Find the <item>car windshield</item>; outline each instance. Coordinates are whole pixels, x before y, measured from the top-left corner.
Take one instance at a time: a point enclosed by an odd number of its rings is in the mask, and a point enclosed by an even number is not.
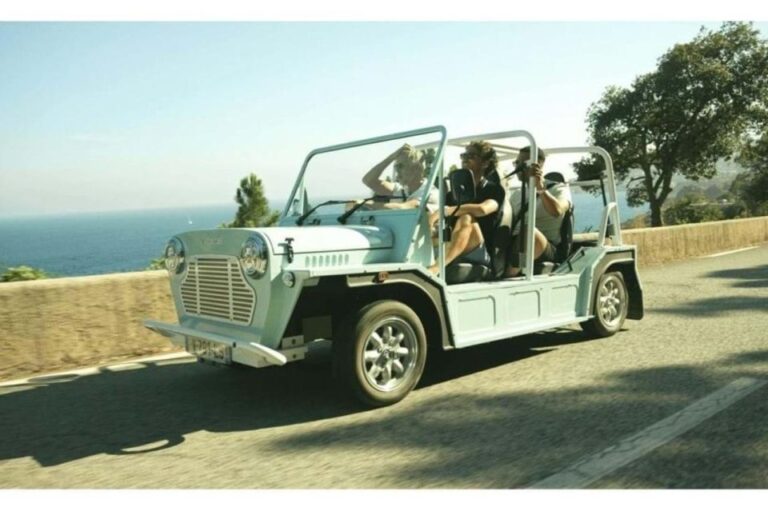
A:
[[[303,177],[291,199],[287,216],[300,217],[320,205],[317,214],[334,214],[344,212],[360,200],[371,199],[365,206],[375,210],[385,203],[406,203],[412,207],[419,207],[430,184],[428,180],[443,136],[441,132],[435,130],[428,133],[372,142],[329,150],[321,150],[308,161]],[[437,193],[428,194],[428,200],[435,200]]]

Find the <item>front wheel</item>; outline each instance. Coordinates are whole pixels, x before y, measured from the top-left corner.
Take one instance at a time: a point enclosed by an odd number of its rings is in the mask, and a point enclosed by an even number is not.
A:
[[[334,364],[337,376],[358,399],[370,406],[386,406],[400,401],[415,387],[422,375],[426,361],[427,349],[426,335],[422,323],[414,311],[402,303],[392,300],[385,300],[372,303],[346,318],[340,330],[340,335],[333,341]]]
[[[593,306],[594,318],[581,323],[582,329],[593,337],[608,337],[618,332],[626,319],[628,308],[628,294],[626,285],[621,272],[610,272],[602,275],[597,284]]]

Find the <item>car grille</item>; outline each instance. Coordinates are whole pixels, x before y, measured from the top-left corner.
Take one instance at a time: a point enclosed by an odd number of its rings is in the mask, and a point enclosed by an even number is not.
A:
[[[238,323],[249,324],[251,320],[256,303],[256,296],[254,292],[246,282],[236,258],[225,258],[202,257],[190,259],[186,276],[181,286],[181,296],[185,311],[189,314],[227,320]]]

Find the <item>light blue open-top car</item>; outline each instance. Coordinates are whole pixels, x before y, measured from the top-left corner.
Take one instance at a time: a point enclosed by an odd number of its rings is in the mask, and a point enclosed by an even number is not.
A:
[[[499,184],[509,196],[514,181],[502,167],[511,164],[525,145],[534,161],[539,150],[532,135],[524,130],[448,139],[445,128],[438,126],[317,149],[308,154],[276,227],[215,229],[186,232],[171,238],[164,253],[179,324],[146,320],[145,326],[161,334],[202,361],[225,365],[238,364],[258,368],[303,360],[330,343],[335,374],[359,399],[371,406],[389,405],[402,399],[420,382],[429,350],[453,350],[578,323],[593,336],[609,336],[619,331],[626,318],[641,319],[644,313],[635,246],[623,245],[611,157],[599,147],[545,149],[548,158],[559,153],[602,158],[605,170],[594,181],[569,183],[603,191],[602,214],[592,234],[573,234],[573,209],[564,220],[558,261],[535,265],[533,250],[536,207],[523,207],[516,222],[508,200],[495,226],[494,244],[486,247],[491,257],[488,263],[469,262],[461,258],[445,267],[445,243],[450,238],[452,219],[438,213],[435,225],[429,223],[434,211],[444,212],[443,205],[472,202],[475,184],[466,178],[458,156],[471,141],[482,140],[493,145],[500,163]],[[392,156],[404,143],[421,152],[425,181],[416,193],[406,194]],[[517,229],[521,238],[521,276],[503,279],[511,229]],[[375,167],[382,183],[399,192],[386,195],[376,194],[365,182]],[[533,176],[522,188],[522,204],[536,204]],[[428,269],[435,264],[439,272],[435,275]]]

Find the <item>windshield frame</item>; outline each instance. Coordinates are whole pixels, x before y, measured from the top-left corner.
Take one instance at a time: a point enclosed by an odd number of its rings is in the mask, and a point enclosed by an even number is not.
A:
[[[437,152],[428,173],[428,182],[433,183],[442,164],[443,153],[447,140],[447,132],[444,126],[438,125],[424,128],[391,134],[365,139],[319,148],[312,150],[306,157],[279,220],[281,222],[287,218],[297,200],[301,204],[304,198],[297,196],[304,187],[304,180],[306,171],[312,158],[321,154],[390,141],[433,133],[441,135],[440,141],[436,144]],[[426,207],[427,198],[431,188],[426,186],[418,210],[423,211]],[[306,204],[302,204],[302,210],[306,208]]]

